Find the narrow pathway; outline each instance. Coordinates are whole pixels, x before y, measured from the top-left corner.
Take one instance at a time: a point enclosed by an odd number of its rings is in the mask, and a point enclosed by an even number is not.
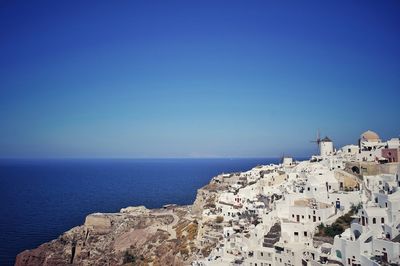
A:
[[[179,221],[179,217],[172,211],[170,210],[168,211],[164,211],[156,213],[152,213],[152,215],[156,216],[160,216],[171,215],[173,218],[173,222],[167,225],[166,225],[164,229],[170,234],[170,239],[176,239],[176,232],[174,228],[172,227],[176,226]]]

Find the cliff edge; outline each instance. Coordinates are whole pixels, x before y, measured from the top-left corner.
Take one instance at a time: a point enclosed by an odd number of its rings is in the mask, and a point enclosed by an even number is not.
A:
[[[210,222],[202,220],[202,213],[206,205],[214,205],[218,193],[224,186],[215,183],[213,178],[209,184],[198,190],[194,204],[187,206],[167,205],[160,209],[148,209],[143,206],[122,208],[119,213],[95,213],[87,216],[84,225],[75,227],[64,233],[56,239],[41,245],[35,249],[24,251],[17,255],[15,265],[19,266],[26,265],[32,266],[43,265],[129,265],[133,264],[138,265],[189,265],[194,260],[208,255],[212,248],[216,245],[218,238],[210,241],[207,237],[210,231],[221,231],[223,228],[214,228]]]

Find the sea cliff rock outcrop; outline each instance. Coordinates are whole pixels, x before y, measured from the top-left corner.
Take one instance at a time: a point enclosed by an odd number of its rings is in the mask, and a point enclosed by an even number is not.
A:
[[[138,265],[144,265],[150,263],[154,265],[183,265],[189,258],[190,252],[183,249],[188,247],[194,236],[182,236],[187,228],[192,225],[189,233],[196,234],[197,226],[190,218],[190,206],[177,207],[166,209],[149,210],[142,207],[130,207],[122,209],[120,213],[110,214],[95,213],[87,216],[84,225],[76,227],[64,233],[57,239],[42,245],[35,249],[22,252],[17,256],[15,265],[64,265],[68,264],[81,265],[121,265],[134,262]]]
[[[35,249],[24,251],[17,255],[15,265],[19,266],[26,265],[32,266],[43,265],[132,265],[189,265],[193,260],[209,254],[209,252],[216,243],[208,243],[205,249],[202,238],[210,225],[208,221],[202,221],[202,213],[205,205],[214,204],[219,186],[212,181],[208,185],[198,190],[197,196],[193,205],[187,206],[168,205],[161,209],[148,209],[143,206],[122,208],[119,213],[95,213],[87,216],[84,225],[75,227],[64,233],[56,239],[41,245]]]

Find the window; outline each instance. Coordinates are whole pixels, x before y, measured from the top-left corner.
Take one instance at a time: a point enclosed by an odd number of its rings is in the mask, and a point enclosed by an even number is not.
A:
[[[361,233],[359,230],[354,230],[354,232],[353,232],[356,240],[357,239],[360,237]]]
[[[376,220],[375,216],[372,220],[372,223],[375,224],[376,224]]]
[[[308,232],[304,231],[304,236],[307,237],[307,233]]]
[[[304,219],[304,215],[302,215],[302,219]]]
[[[381,223],[385,223],[384,217],[381,218]]]
[[[297,236],[299,235],[298,232],[294,232],[294,235]]]
[[[318,217],[318,220],[321,221],[321,217]]]
[[[260,256],[263,256],[263,252],[259,253],[262,255]]]

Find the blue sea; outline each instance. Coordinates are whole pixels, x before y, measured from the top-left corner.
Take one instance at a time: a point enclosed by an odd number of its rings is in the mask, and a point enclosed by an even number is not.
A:
[[[121,208],[129,206],[144,205],[149,208],[157,208],[169,203],[184,204],[192,204],[195,198],[197,189],[208,183],[211,178],[220,173],[247,170],[259,164],[277,163],[278,159],[247,159],[117,159],[109,160],[101,159],[91,160],[87,159],[77,160],[0,160],[0,265],[13,265],[17,254],[25,249],[32,249],[43,243],[56,238],[65,231],[75,226],[83,224],[86,215],[95,212],[118,212]]]

